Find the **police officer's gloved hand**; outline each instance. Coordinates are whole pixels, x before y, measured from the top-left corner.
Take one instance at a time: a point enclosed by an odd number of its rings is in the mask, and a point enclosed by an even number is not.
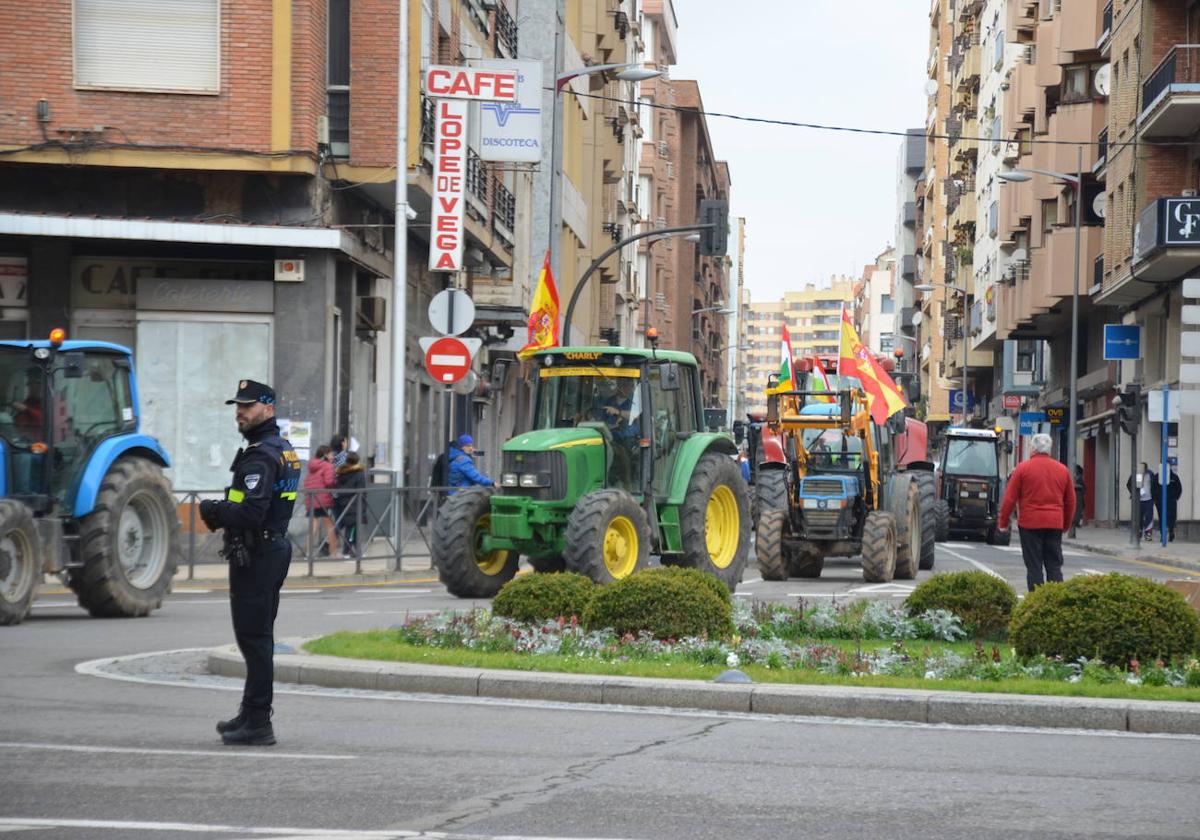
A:
[[[216,522],[215,515],[216,502],[213,500],[201,500],[199,509],[200,517],[206,526],[211,530],[215,530],[219,527]]]

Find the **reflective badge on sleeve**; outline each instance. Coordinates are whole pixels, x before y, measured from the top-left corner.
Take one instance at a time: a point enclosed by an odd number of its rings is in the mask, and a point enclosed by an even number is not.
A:
[[[258,485],[261,479],[261,474],[252,474],[245,476],[244,481],[247,489],[253,491]]]

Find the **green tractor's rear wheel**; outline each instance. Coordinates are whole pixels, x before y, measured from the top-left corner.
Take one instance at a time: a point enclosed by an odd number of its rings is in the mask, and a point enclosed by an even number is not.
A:
[[[899,579],[912,579],[916,577],[922,549],[923,529],[920,489],[914,474],[900,473],[892,476],[887,483],[887,508],[896,517],[896,548],[895,577]]]
[[[161,468],[149,460],[134,457],[121,459],[114,463],[104,478],[92,513],[82,519],[79,526],[84,567],[69,570],[67,582],[82,606],[94,617],[144,617],[160,606],[170,587],[181,558],[180,529],[174,496]]]
[[[897,539],[896,518],[891,512],[879,510],[870,511],[864,524],[862,543],[862,564],[864,581],[870,583],[888,583],[895,577]]]
[[[19,623],[29,614],[42,574],[42,560],[39,540],[30,509],[22,503],[12,500],[0,500],[0,625],[14,625]]]
[[[932,570],[934,566],[937,529],[936,496],[936,487],[933,475],[926,471],[917,471],[914,475],[920,489],[922,524],[922,536],[920,560],[918,564],[919,570]]]
[[[720,579],[731,592],[735,590],[749,555],[751,523],[749,495],[737,463],[728,456],[713,451],[701,456],[691,476],[680,517],[682,544],[681,565],[697,569]]]
[[[568,518],[563,557],[567,571],[585,575],[600,585],[625,578],[649,565],[650,531],[645,513],[630,494],[622,490],[606,489],[587,494],[578,503]]]
[[[486,551],[482,543],[490,530],[490,499],[493,491],[489,488],[472,487],[461,490],[450,496],[440,509],[433,531],[432,558],[440,579],[450,593],[460,598],[485,598],[494,596],[504,584],[516,575],[519,557],[518,553],[505,550]]]
[[[764,509],[760,514],[756,530],[755,549],[758,569],[762,578],[769,581],[778,581],[787,580],[789,570],[784,556],[782,543],[787,513],[784,509]]]

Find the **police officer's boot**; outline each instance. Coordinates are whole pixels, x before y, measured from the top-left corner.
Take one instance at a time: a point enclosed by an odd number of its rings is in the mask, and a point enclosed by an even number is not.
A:
[[[250,709],[244,711],[245,717],[242,724],[238,728],[228,730],[222,733],[222,739],[225,745],[263,746],[274,745],[276,741],[270,720],[271,710]]]
[[[245,723],[247,715],[246,711],[244,707],[239,707],[239,711],[237,715],[231,719],[218,721],[216,725],[216,731],[220,734],[240,728]]]

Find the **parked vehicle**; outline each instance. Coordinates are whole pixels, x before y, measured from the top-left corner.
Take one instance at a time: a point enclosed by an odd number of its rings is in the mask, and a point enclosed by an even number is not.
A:
[[[0,341],[0,546],[0,624],[15,625],[27,616],[44,573],[60,573],[88,613],[97,617],[144,616],[159,607],[168,592],[181,555],[175,499],[161,469],[170,464],[158,441],[141,433],[137,386],[131,350],[108,342],[66,341],[64,332],[56,328],[48,341]]]
[[[737,448],[731,435],[706,431],[696,359],[688,353],[604,346],[553,348],[531,356],[539,371],[532,428],[505,443],[497,488],[471,488],[453,495],[442,508],[434,533],[432,556],[442,582],[458,597],[490,597],[516,573],[520,554],[539,572],[574,571],[604,583],[623,578],[648,565],[652,553],[663,563],[697,568],[722,580],[732,592],[738,583],[749,554],[751,521],[749,492],[734,457]]]

